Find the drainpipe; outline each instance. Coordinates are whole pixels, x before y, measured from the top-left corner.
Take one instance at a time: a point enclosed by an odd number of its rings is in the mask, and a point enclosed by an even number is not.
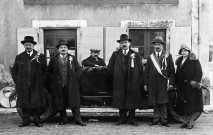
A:
[[[197,43],[198,47],[198,54],[197,55],[199,59],[200,57],[199,58],[200,55],[200,51],[201,37],[201,30],[200,26],[201,22],[201,11],[200,13],[201,9],[201,2],[202,4],[201,0],[196,1],[198,2],[198,12],[197,10],[198,14],[198,45]]]

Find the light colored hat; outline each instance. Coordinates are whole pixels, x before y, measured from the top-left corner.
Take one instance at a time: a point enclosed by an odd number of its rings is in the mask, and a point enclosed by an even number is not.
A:
[[[98,49],[93,49],[95,48],[89,50],[92,52],[100,52],[102,50]]]
[[[163,44],[163,45],[167,44],[163,41],[163,37],[159,36],[156,36],[154,40],[153,38],[152,44],[159,43]]]
[[[180,49],[178,53],[179,54],[181,55],[181,50],[184,49],[190,52],[191,52],[190,47],[189,49],[189,45],[184,43],[185,44],[181,44]]]

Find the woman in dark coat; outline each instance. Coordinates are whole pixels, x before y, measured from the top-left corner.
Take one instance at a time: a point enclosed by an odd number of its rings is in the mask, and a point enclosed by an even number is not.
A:
[[[202,76],[202,71],[201,66],[199,61],[193,52],[192,54],[187,44],[182,44],[180,48],[179,53],[181,56],[176,61],[177,68],[176,73],[176,82],[178,91],[177,104],[177,105],[181,111],[182,109],[182,114],[184,115],[184,119],[183,123],[181,127],[182,128],[192,129],[194,124],[194,114],[197,112],[202,112],[203,110],[202,90],[199,88],[199,84],[201,80]]]

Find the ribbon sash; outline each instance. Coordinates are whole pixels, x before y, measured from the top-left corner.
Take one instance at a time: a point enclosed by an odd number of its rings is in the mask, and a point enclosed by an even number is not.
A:
[[[162,74],[159,63],[158,63],[154,57],[153,53],[152,52],[151,56],[150,56],[153,63],[155,67],[161,76],[162,75],[165,79],[169,80],[167,77]]]

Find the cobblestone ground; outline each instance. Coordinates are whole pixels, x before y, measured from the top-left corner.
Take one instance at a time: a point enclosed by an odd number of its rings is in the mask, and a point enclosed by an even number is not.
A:
[[[207,114],[203,114],[196,122],[196,124],[193,129],[189,130],[185,129],[181,129],[179,128],[181,124],[170,120],[170,127],[164,127],[159,125],[155,126],[149,126],[148,124],[153,113],[144,113],[139,116],[137,114],[137,118],[139,122],[139,126],[135,127],[130,125],[126,125],[116,126],[114,124],[119,118],[114,116],[94,117],[84,116],[83,119],[87,123],[87,127],[81,127],[74,124],[70,116],[70,123],[64,126],[60,126],[56,124],[59,120],[59,116],[54,116],[50,119],[45,122],[43,127],[39,128],[34,126],[32,123],[30,127],[20,128],[16,126],[21,122],[21,118],[19,117],[17,113],[11,113],[9,114],[0,114],[0,134],[7,135],[64,135],[68,134],[71,135],[140,135],[138,134],[147,135],[213,135],[213,113]]]

